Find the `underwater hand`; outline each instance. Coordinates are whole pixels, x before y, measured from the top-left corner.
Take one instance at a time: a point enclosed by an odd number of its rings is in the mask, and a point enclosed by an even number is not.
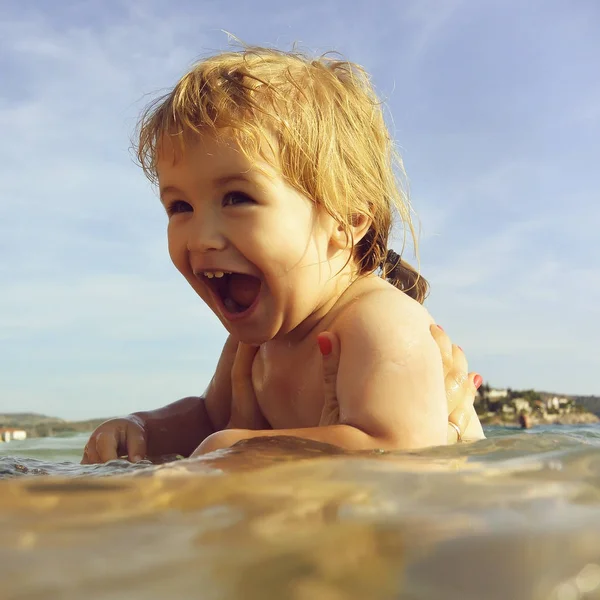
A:
[[[90,464],[103,463],[126,455],[131,462],[138,462],[146,456],[147,446],[146,431],[142,420],[134,414],[126,417],[111,419],[103,423],[94,430],[85,447],[81,464]]]

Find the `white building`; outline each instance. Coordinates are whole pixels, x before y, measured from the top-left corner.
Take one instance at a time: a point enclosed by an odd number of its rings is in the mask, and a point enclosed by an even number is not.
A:
[[[21,441],[26,439],[27,435],[26,431],[12,428],[0,428],[0,441],[7,442],[13,440],[17,440]]]
[[[564,408],[571,404],[569,399],[562,397],[555,396],[548,399],[547,404],[548,409],[552,409],[559,410],[560,408]]]
[[[521,398],[513,398],[513,404],[517,413],[523,412],[527,413],[531,413],[531,406],[529,401],[525,399]]]

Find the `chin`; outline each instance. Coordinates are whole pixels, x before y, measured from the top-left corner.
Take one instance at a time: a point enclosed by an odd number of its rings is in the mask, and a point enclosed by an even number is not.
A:
[[[274,339],[273,337],[268,337],[252,335],[241,335],[236,331],[227,330],[242,343],[253,346],[259,346]]]
[[[276,333],[272,334],[269,332],[264,330],[260,331],[251,327],[239,327],[217,314],[224,328],[236,339],[245,344],[259,346],[277,337]]]

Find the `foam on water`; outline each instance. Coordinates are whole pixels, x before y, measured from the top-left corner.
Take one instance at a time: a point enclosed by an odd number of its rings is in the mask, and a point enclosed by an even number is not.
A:
[[[290,439],[257,440],[202,459],[180,461],[158,466],[115,461],[106,465],[80,466],[77,462],[85,437],[8,444],[0,449],[0,532],[1,598],[90,599],[136,598],[277,599],[507,599],[560,600],[600,598],[600,427],[570,428],[551,427],[523,433],[505,429],[490,430],[491,438],[474,444],[406,453],[343,453],[327,446]]]

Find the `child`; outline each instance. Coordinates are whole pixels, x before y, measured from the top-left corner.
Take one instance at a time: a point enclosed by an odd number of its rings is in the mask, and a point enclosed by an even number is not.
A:
[[[428,288],[426,280],[388,248],[394,208],[414,239],[409,206],[399,187],[394,169],[400,170],[379,102],[364,71],[352,63],[326,58],[314,60],[298,54],[258,48],[217,55],[196,65],[169,94],[153,103],[143,115],[139,130],[138,157],[147,176],[159,185],[161,200],[167,213],[169,251],[173,263],[230,333],[206,397],[132,419],[144,431],[154,431],[153,438],[168,425],[172,437],[179,426],[188,441],[201,442],[198,454],[227,446],[243,439],[268,435],[292,435],[357,450],[414,448],[446,444],[448,420],[443,366],[437,346],[429,331],[432,320],[422,305]],[[83,460],[89,463],[102,458],[102,439],[116,452],[124,432],[117,419],[93,434]],[[340,344],[333,393],[327,397],[321,355]],[[470,437],[483,437],[478,421],[471,419]],[[252,382],[243,391],[231,382]]]

